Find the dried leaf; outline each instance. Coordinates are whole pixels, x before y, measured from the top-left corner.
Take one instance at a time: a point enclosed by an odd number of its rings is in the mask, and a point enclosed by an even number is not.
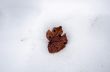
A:
[[[66,34],[63,34],[62,36],[63,31],[61,26],[57,27],[54,27],[52,31],[48,30],[46,34],[46,36],[49,41],[48,47],[48,51],[51,53],[55,53],[58,52],[64,48],[68,41],[67,38]]]

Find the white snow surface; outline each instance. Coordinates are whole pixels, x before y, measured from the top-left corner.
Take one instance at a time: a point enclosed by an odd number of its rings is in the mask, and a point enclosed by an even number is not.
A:
[[[110,4],[110,0],[0,0],[0,72],[110,72]],[[51,54],[49,53],[47,48],[48,42],[46,38],[46,30],[51,29],[56,26],[60,26],[61,25],[62,26],[64,31],[67,35],[68,39],[68,43],[64,49],[57,53]]]

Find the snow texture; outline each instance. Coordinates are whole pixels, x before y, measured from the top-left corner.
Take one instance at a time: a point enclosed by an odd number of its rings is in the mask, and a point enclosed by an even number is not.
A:
[[[0,72],[110,72],[110,5],[110,1],[108,0],[0,0]],[[49,53],[47,47],[48,41],[46,38],[46,31],[50,28],[57,26],[61,26],[60,25],[62,26],[65,33],[67,33],[68,41],[67,47],[58,53],[52,54]]]

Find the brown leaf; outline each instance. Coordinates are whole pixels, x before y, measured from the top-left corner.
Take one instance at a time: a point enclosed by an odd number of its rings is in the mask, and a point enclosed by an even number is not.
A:
[[[66,34],[63,34],[62,36],[63,31],[61,26],[57,27],[54,27],[52,31],[48,30],[46,34],[47,39],[49,40],[48,49],[49,52],[52,53],[58,52],[64,48],[68,41],[67,38]]]

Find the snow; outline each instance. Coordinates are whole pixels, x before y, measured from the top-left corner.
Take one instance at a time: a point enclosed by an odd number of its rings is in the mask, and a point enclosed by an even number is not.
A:
[[[0,72],[110,72],[110,37],[110,28],[109,30],[110,24],[110,17],[109,0],[1,0],[0,3]],[[66,47],[61,51],[57,53],[53,54],[49,53],[47,48],[48,40],[47,40],[45,35],[47,30],[60,25],[63,27],[64,31],[67,35],[68,39],[68,43]]]

